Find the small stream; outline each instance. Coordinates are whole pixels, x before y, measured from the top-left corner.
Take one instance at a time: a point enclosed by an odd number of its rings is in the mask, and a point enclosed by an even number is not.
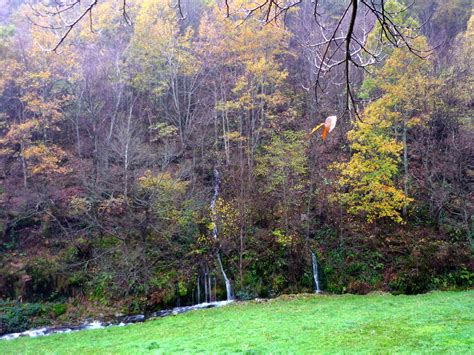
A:
[[[145,321],[188,312],[194,310],[195,310],[225,306],[233,301],[219,301],[217,302],[202,303],[191,306],[180,307],[154,312],[148,315],[133,315],[118,317],[115,321],[107,322],[96,320],[79,325],[51,327],[46,327],[29,330],[22,332],[7,334],[0,337],[0,340],[10,340],[25,336],[34,337],[46,336],[53,334],[69,333],[83,330],[104,328],[114,326],[124,326]]]
[[[218,199],[221,181],[219,172],[217,168],[218,167],[214,167],[214,194],[210,204],[211,217],[213,224],[213,237],[217,242],[218,238],[217,217],[216,207],[216,203]],[[224,269],[221,254],[219,249],[217,252],[217,258],[220,270],[224,280],[226,288],[227,301],[231,301],[233,298],[232,288],[231,283]]]
[[[314,281],[315,293],[321,293],[321,291],[319,283],[318,265],[316,255],[312,250],[311,253],[312,267],[313,277]]]

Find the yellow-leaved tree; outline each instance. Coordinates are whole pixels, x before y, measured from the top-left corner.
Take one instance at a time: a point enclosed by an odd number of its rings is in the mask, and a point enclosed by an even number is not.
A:
[[[157,109],[153,114],[152,125],[162,124],[164,119],[171,129],[175,129],[182,145],[185,145],[187,139],[191,132],[193,123],[197,119],[195,109],[196,101],[193,96],[199,85],[199,76],[201,72],[201,64],[193,53],[191,44],[194,33],[191,26],[180,29],[177,11],[167,0],[146,0],[139,3],[130,45],[128,62],[132,87],[143,96],[148,95],[149,99],[153,101]]]
[[[219,13],[219,7],[215,6],[211,15],[203,18],[200,25],[200,47],[198,51],[206,67],[211,69],[214,79],[209,86],[215,97],[215,110],[216,124],[220,124],[226,159],[229,164],[232,147],[236,143],[240,151],[245,150],[249,157],[247,162],[251,171],[253,167],[254,154],[266,129],[272,125],[272,121],[294,119],[296,113],[289,108],[290,96],[285,94],[284,87],[288,74],[281,61],[287,53],[289,34],[281,23],[277,22],[264,25],[255,19],[246,19],[243,13],[236,13],[223,20]],[[242,0],[233,5],[252,6],[258,4],[254,1]]]
[[[60,131],[65,118],[64,110],[74,98],[69,93],[69,85],[74,82],[74,58],[69,51],[70,58],[63,61],[53,53],[44,51],[38,43],[44,43],[53,41],[51,35],[34,26],[29,25],[25,27],[19,27],[24,33],[28,33],[33,40],[22,43],[21,31],[13,31],[4,38],[5,47],[1,49],[0,65],[1,69],[0,92],[11,103],[0,108],[0,117],[5,119],[4,127],[6,132],[0,139],[0,156],[11,156],[20,163],[23,176],[23,186],[27,187],[29,177],[39,175],[50,177],[55,174],[64,174],[71,170],[62,165],[67,157],[66,152],[60,147],[52,142],[52,138]],[[13,48],[21,44],[28,53],[28,57],[15,55]]]
[[[379,97],[365,107],[362,120],[355,122],[353,129],[347,134],[353,153],[348,162],[333,164],[340,174],[338,182],[339,191],[334,196],[351,214],[362,215],[370,222],[379,219],[387,218],[399,223],[403,221],[403,215],[406,215],[406,208],[413,199],[409,197],[408,154],[407,138],[410,129],[425,122],[431,82],[429,78],[430,61],[414,56],[405,48],[398,48],[393,50],[383,67],[378,69],[375,76],[363,84],[364,95]],[[419,48],[426,48],[426,41],[420,37],[415,44]]]

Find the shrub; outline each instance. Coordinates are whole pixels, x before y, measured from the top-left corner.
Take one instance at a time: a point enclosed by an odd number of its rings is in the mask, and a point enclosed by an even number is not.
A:
[[[20,303],[12,301],[0,301],[0,335],[3,334],[23,331],[50,323],[50,316],[57,317],[67,312],[67,305],[60,303],[46,303],[42,304],[38,303]]]

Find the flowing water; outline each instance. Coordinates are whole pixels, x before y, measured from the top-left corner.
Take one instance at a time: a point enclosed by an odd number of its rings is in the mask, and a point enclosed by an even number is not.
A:
[[[219,171],[214,167],[214,194],[210,204],[211,214],[213,225],[213,239],[218,240],[217,216],[216,207],[216,203],[219,196],[220,183],[221,183]],[[227,301],[231,301],[233,298],[232,289],[230,281],[226,274],[223,266],[221,257],[220,250],[218,250],[217,255],[218,262],[220,270],[225,282],[226,289]]]
[[[313,275],[315,286],[315,293],[320,293],[321,291],[319,284],[318,267],[316,255],[313,251],[311,251],[312,267]]]
[[[114,326],[124,326],[135,323],[144,322],[145,320],[164,317],[171,315],[175,315],[188,312],[194,310],[225,306],[233,301],[221,301],[219,302],[207,302],[194,305],[193,306],[177,307],[152,313],[146,316],[144,315],[131,315],[117,318],[114,322],[104,322],[96,320],[79,325],[56,327],[47,327],[29,330],[22,332],[7,334],[0,337],[0,340],[11,340],[16,338],[29,336],[30,337],[36,337],[45,336],[53,334],[68,333],[90,329],[96,329]]]

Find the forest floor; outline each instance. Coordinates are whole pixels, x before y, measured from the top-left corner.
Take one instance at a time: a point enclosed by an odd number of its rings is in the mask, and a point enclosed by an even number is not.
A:
[[[193,311],[189,313],[126,326],[84,331],[68,334],[60,334],[37,338],[24,338],[0,341],[0,354],[38,354],[51,353],[60,354],[121,353],[125,354],[148,353],[250,352],[267,353],[283,352],[314,353],[392,353],[396,352],[419,353],[447,352],[465,354],[474,352],[474,290],[462,292],[436,292],[413,296],[378,294],[364,296],[348,295],[306,295],[284,296],[274,300],[262,301],[239,302],[220,308]]]

